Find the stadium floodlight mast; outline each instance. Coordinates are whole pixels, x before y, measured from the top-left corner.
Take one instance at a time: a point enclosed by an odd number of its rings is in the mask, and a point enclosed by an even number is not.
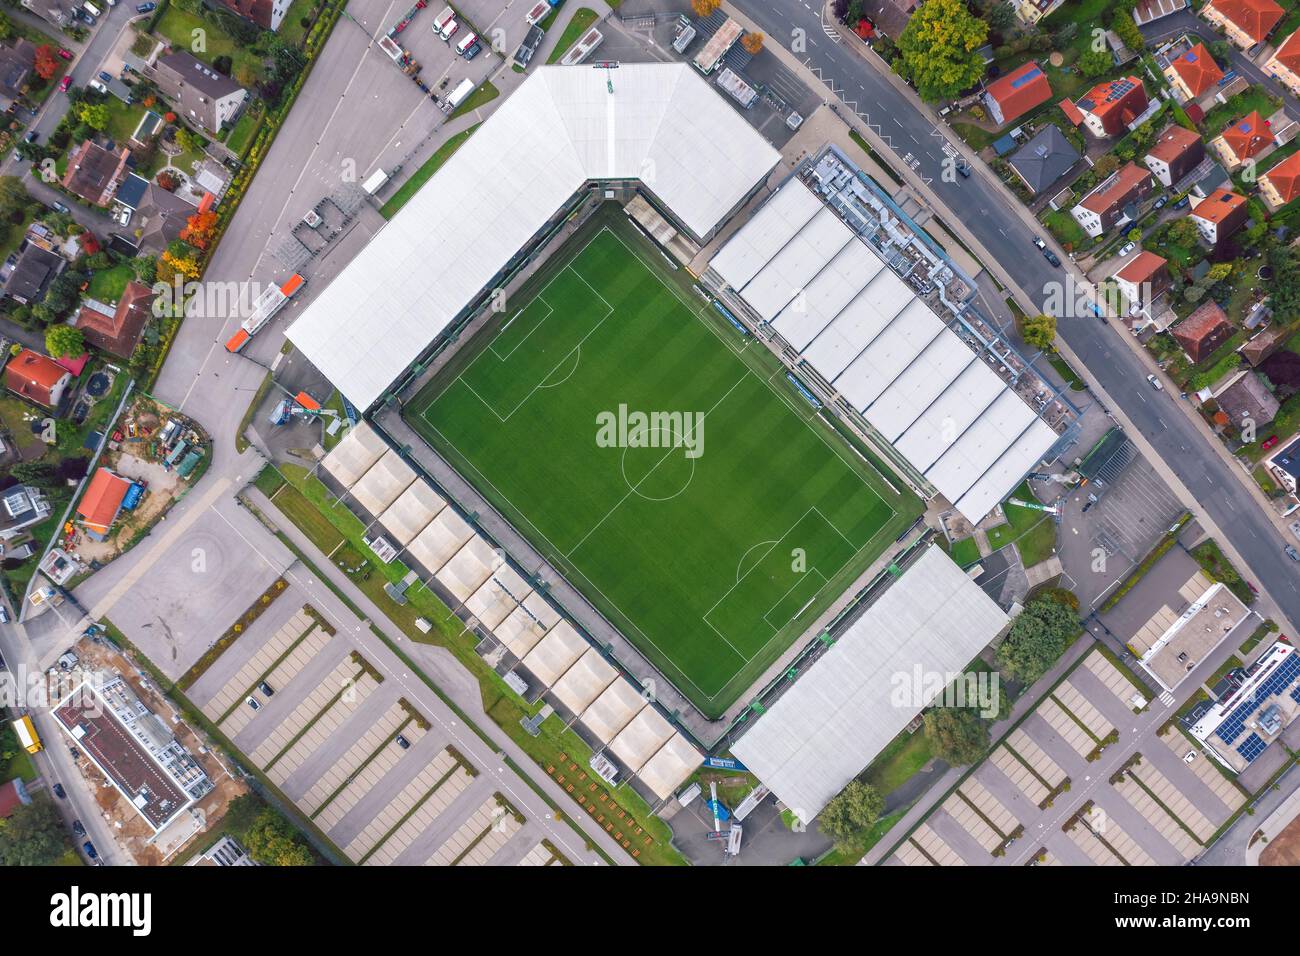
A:
[[[599,61],[592,64],[593,68],[606,70],[607,84],[607,89],[610,94],[614,94],[614,89],[612,81],[612,70],[619,68],[619,61]]]

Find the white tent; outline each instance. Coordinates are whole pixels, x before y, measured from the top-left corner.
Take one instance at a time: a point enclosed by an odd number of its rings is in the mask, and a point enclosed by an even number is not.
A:
[[[617,677],[617,670],[606,661],[596,648],[590,647],[564,674],[551,688],[552,692],[559,701],[574,714],[581,714]]]
[[[494,634],[511,653],[521,660],[560,619],[558,614],[540,595],[532,593],[494,629]]]
[[[465,601],[465,609],[489,629],[494,629],[509,616],[523,599],[532,593],[532,588],[521,575],[508,565],[502,565]]]
[[[330,453],[323,459],[321,467],[343,486],[350,489],[389,449],[381,436],[366,422],[362,422],[349,430]]]
[[[608,745],[617,735],[647,703],[639,688],[626,680],[619,679],[613,682],[581,715],[581,720],[596,737]]]
[[[465,601],[484,583],[493,572],[504,565],[497,553],[484,538],[474,535],[436,574],[437,580],[460,601]]]
[[[469,524],[452,507],[446,507],[408,544],[407,550],[410,556],[430,572],[436,574],[474,534]]]
[[[621,762],[634,772],[638,772],[674,733],[672,726],[654,707],[647,706],[641,710],[615,738],[610,744],[610,749]]]
[[[640,770],[638,775],[643,783],[661,799],[667,799],[703,762],[704,756],[678,731],[660,748]]]
[[[404,461],[396,451],[390,449],[381,459],[368,469],[358,482],[352,486],[351,493],[355,500],[373,516],[380,516],[415,479],[415,473],[411,466]]]
[[[554,66],[538,67],[304,311],[286,335],[357,407],[368,408],[586,181],[594,180],[639,180],[699,238],[708,235],[774,167],[780,155],[686,63],[621,63],[616,70]]]
[[[543,685],[551,687],[590,646],[568,621],[562,620],[523,658],[522,663]]]
[[[425,526],[446,506],[446,501],[425,481],[419,480],[412,483],[383,513],[379,519],[390,538],[400,547],[408,545]]]

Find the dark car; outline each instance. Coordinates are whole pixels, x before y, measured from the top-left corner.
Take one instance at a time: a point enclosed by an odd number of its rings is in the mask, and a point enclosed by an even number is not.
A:
[[[957,172],[964,178],[969,178],[972,173],[969,163],[962,161],[957,167]]]
[[[78,818],[72,822],[72,829],[74,833],[79,836],[84,836],[86,832],[84,826]]]
[[[274,696],[275,691],[265,680],[259,683],[259,689],[265,696],[269,697]]]
[[[66,799],[66,791],[60,783],[55,783],[52,788],[53,791],[58,798],[62,799]]]
[[[403,749],[409,749],[410,745],[409,741],[405,737],[398,733],[395,738],[395,742]]]
[[[112,82],[114,78],[111,74],[106,71],[100,71],[98,74],[98,78],[103,82],[107,84]]]
[[[152,2],[148,2],[137,5],[135,9],[138,14],[144,14],[152,12],[156,8],[156,4]]]
[[[1049,249],[1043,250],[1043,255],[1052,266],[1057,267],[1061,266],[1061,260],[1054,252]]]
[[[1300,562],[1300,554],[1294,546],[1287,545],[1284,550],[1287,556],[1294,561]]]
[[[50,204],[56,212],[66,215],[70,213],[70,209],[64,204],[58,201],[55,201]]]
[[[480,53],[482,48],[480,42],[475,42],[464,52],[464,59],[468,61],[473,59]]]
[[[84,851],[89,859],[94,860],[98,859],[98,855],[93,843],[89,841],[85,841],[82,846],[83,851]]]
[[[24,141],[28,143],[35,143],[39,137],[39,132],[36,130],[29,130],[24,136]]]

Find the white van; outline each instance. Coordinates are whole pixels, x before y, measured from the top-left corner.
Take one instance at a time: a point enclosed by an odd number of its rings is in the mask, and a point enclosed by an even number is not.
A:
[[[445,41],[450,41],[451,37],[457,32],[459,26],[454,17],[445,23],[439,32],[440,37]]]
[[[83,9],[93,16],[98,17],[102,15],[101,10],[93,4],[87,0],[87,2],[83,3]]]
[[[454,18],[454,11],[449,5],[433,20],[432,31],[436,34],[440,34],[446,23]]]
[[[456,50],[457,54],[462,55],[476,42],[477,37],[471,30],[457,45]]]

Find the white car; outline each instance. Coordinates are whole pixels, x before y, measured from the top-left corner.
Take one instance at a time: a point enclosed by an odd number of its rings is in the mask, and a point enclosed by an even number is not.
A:
[[[1162,391],[1163,387],[1161,383],[1154,374],[1149,374],[1146,379],[1152,387],[1158,391]]]
[[[1119,248],[1117,255],[1120,257],[1124,257],[1133,251],[1136,246],[1135,242],[1131,241]]]

